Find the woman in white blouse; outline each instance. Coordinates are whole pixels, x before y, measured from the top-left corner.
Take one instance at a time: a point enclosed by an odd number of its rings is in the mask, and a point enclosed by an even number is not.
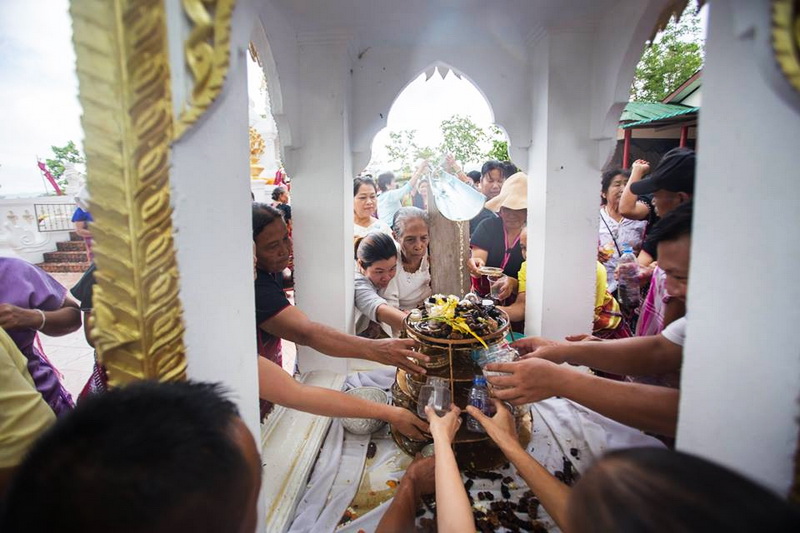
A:
[[[387,298],[401,310],[408,311],[416,307],[432,294],[431,283],[430,266],[428,253],[429,237],[429,220],[427,212],[415,207],[403,207],[397,211],[394,217],[392,229],[396,240],[400,246],[400,258],[396,276],[389,284],[386,290]]]
[[[389,225],[374,216],[377,206],[377,188],[375,183],[371,178],[365,177],[359,177],[354,179],[354,238],[362,238],[372,232],[380,232],[391,236],[391,230]]]
[[[643,220],[633,220],[623,217],[619,211],[620,199],[630,176],[630,170],[613,169],[603,173],[602,178],[600,218],[599,225],[599,249],[598,258],[604,265],[607,271],[608,291],[612,293],[617,289],[617,281],[614,274],[618,260],[622,253],[625,243],[633,249],[634,254],[638,255],[644,239],[647,222]]]
[[[394,218],[394,232],[399,245],[382,233],[373,233],[357,242],[356,248],[357,272],[355,278],[355,315],[356,333],[363,336],[372,337],[387,335],[397,336],[402,328],[402,323],[408,311],[416,307],[431,295],[428,249],[429,236],[427,212],[414,207],[405,207],[398,210]]]

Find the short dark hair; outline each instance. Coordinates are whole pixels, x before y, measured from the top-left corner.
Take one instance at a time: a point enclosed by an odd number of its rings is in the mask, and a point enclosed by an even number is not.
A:
[[[611,452],[590,468],[573,488],[569,502],[570,530],[579,533],[591,531],[612,531],[622,533],[645,533],[667,531],[720,531],[742,533],[753,531],[792,532],[800,530],[800,516],[797,510],[766,489],[728,469],[701,458],[681,452],[657,448],[634,448]]]
[[[278,209],[265,203],[253,203],[252,208],[252,219],[253,241],[263,231],[265,227],[277,220],[283,218],[283,213]]]
[[[281,195],[288,193],[286,189],[282,187],[275,187],[272,192],[271,196],[273,200],[274,201],[278,201]]]
[[[502,161],[501,164],[502,164],[504,176],[506,179],[520,171],[519,169],[515,164],[510,161]]]
[[[674,241],[684,236],[691,235],[693,214],[693,201],[688,201],[683,203],[668,213],[656,223],[647,238],[648,245],[657,246],[660,242]]]
[[[394,240],[388,234],[377,232],[373,232],[355,241],[355,258],[359,263],[362,268],[367,268],[378,261],[389,259],[397,256],[397,248]]]
[[[362,185],[367,185],[373,187],[377,194],[377,187],[374,180],[368,177],[356,177],[353,182],[354,186],[353,191],[354,198],[358,193],[359,190]]]
[[[398,239],[403,235],[405,225],[408,220],[419,218],[423,220],[428,228],[430,225],[430,219],[428,214],[425,210],[411,206],[405,206],[407,207],[402,207],[396,211],[393,218],[392,229]]]
[[[486,176],[490,171],[495,170],[500,170],[504,177],[505,178],[504,168],[502,162],[495,160],[488,160],[482,165],[481,172],[481,177]]]
[[[242,521],[247,509],[242,500],[247,495],[252,474],[246,457],[234,438],[234,424],[240,413],[218,384],[179,382],[165,383],[141,382],[85,399],[74,411],[59,419],[35,444],[19,468],[11,485],[0,527],[4,531],[46,532],[50,531],[101,532],[232,531],[232,525]]]
[[[473,170],[469,172],[468,171],[467,175],[475,184],[479,183],[481,178],[481,174],[478,170]]]
[[[621,175],[627,178],[630,178],[632,172],[628,169],[623,169],[618,167],[616,168],[612,168],[605,171],[601,174],[601,193],[607,193],[611,183],[616,176]],[[601,202],[604,206],[607,202],[607,201],[601,194]]]
[[[395,175],[391,172],[384,172],[379,175],[377,179],[377,185],[381,192],[384,192],[388,190],[388,186],[395,180]],[[354,195],[358,193],[354,192]]]

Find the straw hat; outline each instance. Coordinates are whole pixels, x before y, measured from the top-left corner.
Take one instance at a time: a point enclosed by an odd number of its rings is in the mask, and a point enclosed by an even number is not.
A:
[[[517,172],[505,180],[498,196],[486,202],[485,207],[493,211],[499,211],[501,207],[505,207],[509,209],[516,210],[527,209],[527,175],[522,172]]]

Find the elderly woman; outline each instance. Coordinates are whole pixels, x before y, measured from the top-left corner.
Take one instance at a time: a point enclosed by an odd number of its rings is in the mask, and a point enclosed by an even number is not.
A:
[[[376,218],[374,215],[377,205],[377,188],[375,182],[370,178],[365,178],[359,177],[354,179],[354,200],[353,204],[354,212],[354,238],[364,237],[368,234],[376,231],[391,235],[391,230],[388,224]]]
[[[0,327],[7,332],[27,360],[28,370],[38,390],[57,416],[64,414],[74,406],[72,398],[60,381],[57,371],[35,345],[38,331],[49,336],[63,336],[77,330],[81,324],[81,318],[77,303],[67,297],[67,290],[44,271],[22,260],[14,258],[0,258],[0,305]]]
[[[400,246],[400,266],[397,270],[397,274],[389,284],[386,291],[387,298],[391,304],[404,311],[408,311],[414,308],[431,295],[431,285],[430,266],[428,253],[429,237],[429,218],[427,213],[421,209],[414,207],[403,207],[396,212],[393,223],[393,232],[396,240]]]
[[[517,287],[517,276],[523,261],[520,238],[527,219],[527,175],[519,171],[504,182],[500,194],[485,204],[487,208],[500,213],[498,217],[484,219],[477,227],[471,238],[471,256],[467,263],[468,268],[472,276],[473,290],[486,295],[489,291],[488,283],[481,273],[481,267],[494,267],[502,269],[506,277],[498,291],[498,299],[505,300],[515,292]]]
[[[283,217],[291,234],[292,229],[292,212],[291,207],[289,204],[289,195],[287,189],[279,186],[274,188],[271,195],[273,201],[272,206],[276,208],[283,213]]]
[[[636,255],[638,254],[643,243],[647,221],[643,220],[633,220],[623,217],[619,210],[620,200],[630,175],[630,171],[619,169],[612,169],[602,173],[601,184],[601,201],[599,231],[599,250],[598,257],[607,270],[608,290],[613,294],[617,288],[617,281],[614,273],[625,244],[630,245]]]

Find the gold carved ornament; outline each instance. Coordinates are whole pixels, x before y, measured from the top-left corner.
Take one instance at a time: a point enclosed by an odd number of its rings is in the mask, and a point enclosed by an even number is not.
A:
[[[72,0],[71,9],[84,128],[88,186],[91,192],[90,209],[95,221],[92,226],[95,242],[96,284],[94,290],[91,334],[100,360],[106,367],[111,385],[118,386],[140,379],[181,380],[187,378],[181,304],[178,295],[178,272],[173,242],[169,179],[170,144],[173,138],[173,123],[165,9],[162,0]]]
[[[236,0],[182,0],[184,12],[193,25],[185,46],[185,59],[193,78],[194,82],[190,96],[180,113],[175,128],[175,138],[180,138],[206,111],[220,93],[229,67],[231,19]]]
[[[776,60],[781,70],[794,89],[800,92],[800,0],[773,0],[772,9],[772,44]]]

